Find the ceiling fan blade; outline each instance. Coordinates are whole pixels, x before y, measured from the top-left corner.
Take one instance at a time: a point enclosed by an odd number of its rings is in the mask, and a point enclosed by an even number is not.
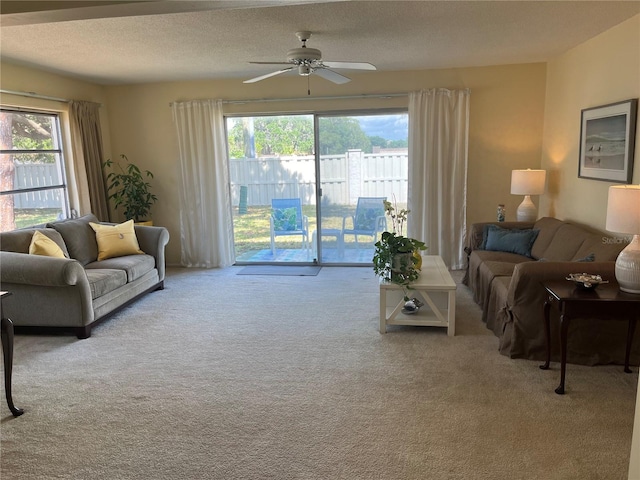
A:
[[[337,84],[343,84],[349,82],[350,80],[348,77],[344,76],[326,68],[318,68],[312,72],[323,78]]]
[[[342,68],[346,69],[367,70],[376,70],[375,66],[369,63],[365,62],[339,62],[323,61],[322,64],[330,68]]]
[[[285,69],[284,69],[273,72],[260,76],[247,80],[243,81],[243,83],[254,83],[286,72],[293,70],[296,67],[290,67]]]
[[[247,63],[253,64],[257,64],[274,65],[289,65],[292,63],[287,61],[281,62],[272,62],[256,61],[252,61]]]

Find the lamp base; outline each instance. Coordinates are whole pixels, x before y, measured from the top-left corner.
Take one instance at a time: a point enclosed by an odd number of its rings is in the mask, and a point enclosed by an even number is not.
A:
[[[517,211],[517,221],[528,222],[535,222],[537,219],[537,209],[535,205],[532,201],[530,195],[526,195],[522,203],[518,206]]]
[[[640,294],[640,235],[635,234],[630,244],[618,255],[615,265],[615,276],[621,291],[634,294]]]

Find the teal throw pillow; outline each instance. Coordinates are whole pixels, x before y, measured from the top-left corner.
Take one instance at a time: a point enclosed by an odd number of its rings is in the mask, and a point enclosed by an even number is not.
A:
[[[272,214],[274,222],[274,229],[277,231],[293,231],[297,229],[297,210],[294,206],[289,208],[279,209],[274,209]]]
[[[485,230],[486,234],[486,238],[483,242],[484,250],[501,251],[531,257],[531,249],[539,233],[538,229],[506,229],[493,225],[488,225]]]

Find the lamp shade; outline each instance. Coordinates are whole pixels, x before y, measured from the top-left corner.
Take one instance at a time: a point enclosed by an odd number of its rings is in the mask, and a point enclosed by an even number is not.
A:
[[[632,234],[633,236],[629,244],[621,251],[616,260],[615,267],[615,275],[621,291],[634,294],[640,294],[640,185],[620,185],[609,187],[606,223],[606,229],[613,232]]]
[[[524,170],[513,170],[511,180],[511,194],[526,195],[539,195],[545,193],[546,171],[544,170],[537,170],[528,169]]]
[[[606,221],[606,229],[612,232],[632,234],[640,234],[640,185],[619,185],[609,187]]]

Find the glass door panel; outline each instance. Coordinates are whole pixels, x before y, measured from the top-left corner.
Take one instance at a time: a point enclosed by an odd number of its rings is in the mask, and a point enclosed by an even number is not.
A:
[[[320,192],[319,229],[312,232],[312,237],[317,239],[317,257],[320,264],[353,264],[358,265],[371,264],[374,251],[374,244],[386,228],[386,221],[383,205],[383,199],[395,202],[398,208],[405,208],[407,203],[408,169],[408,114],[404,112],[362,115],[318,115],[318,145]]]
[[[312,115],[272,115],[274,116],[227,117],[227,136],[229,157],[236,263],[276,263],[299,264],[314,263],[314,249],[311,245],[312,233],[316,228],[316,173],[314,151],[314,119]]]

